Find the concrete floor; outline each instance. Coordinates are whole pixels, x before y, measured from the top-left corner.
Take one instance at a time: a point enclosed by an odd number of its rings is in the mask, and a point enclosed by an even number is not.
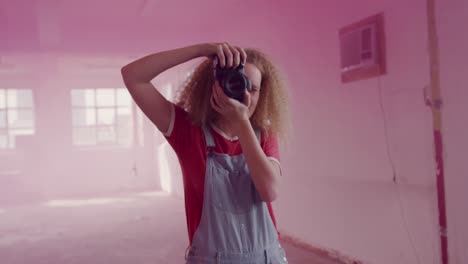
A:
[[[186,232],[183,201],[160,193],[140,193],[99,199],[55,201],[47,204],[14,206],[10,208],[0,207],[0,264],[8,264],[134,264],[179,263],[184,263],[184,252],[188,242]],[[337,263],[303,250],[284,244],[290,263],[305,264],[337,264]]]

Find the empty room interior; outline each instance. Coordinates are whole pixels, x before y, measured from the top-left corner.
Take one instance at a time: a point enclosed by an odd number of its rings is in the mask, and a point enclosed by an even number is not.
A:
[[[226,263],[277,264],[468,264],[468,158],[468,127],[467,50],[468,0],[299,0],[295,1],[257,0],[80,0],[0,0],[0,264],[75,264]]]

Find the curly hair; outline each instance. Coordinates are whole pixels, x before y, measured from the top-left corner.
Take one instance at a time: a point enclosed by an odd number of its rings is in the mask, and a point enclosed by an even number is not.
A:
[[[285,82],[277,68],[266,54],[257,49],[249,48],[244,50],[247,54],[247,62],[256,66],[260,71],[262,76],[259,100],[255,110],[250,120],[252,126],[259,128],[268,133],[279,135],[281,139],[286,139],[289,126],[289,112],[288,97]],[[212,60],[207,58],[198,65],[182,86],[176,99],[176,104],[180,107],[187,111],[192,122],[196,125],[205,125],[215,121],[218,116],[217,112],[211,106],[210,101],[212,90],[211,88],[215,81],[213,70]]]

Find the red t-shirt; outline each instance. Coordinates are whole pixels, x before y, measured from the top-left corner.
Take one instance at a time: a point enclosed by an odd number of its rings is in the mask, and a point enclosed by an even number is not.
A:
[[[188,113],[179,107],[173,105],[170,127],[164,135],[174,150],[178,157],[183,176],[186,217],[188,231],[190,244],[199,225],[201,217],[203,205],[205,175],[206,169],[206,144],[202,128],[192,124],[189,118]],[[228,139],[226,135],[216,128],[210,128],[216,145],[214,151],[218,153],[224,153],[230,155],[238,155],[242,153],[241,144],[236,138],[232,139]],[[266,137],[262,132],[261,139],[261,146],[265,153],[270,159],[279,163],[279,159],[278,142],[276,137]],[[272,208],[270,203],[266,203],[273,221],[276,228],[276,222]]]

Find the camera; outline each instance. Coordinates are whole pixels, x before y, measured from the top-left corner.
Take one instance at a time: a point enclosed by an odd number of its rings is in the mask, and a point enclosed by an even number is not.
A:
[[[218,81],[225,94],[229,97],[239,101],[243,103],[245,89],[250,92],[252,89],[250,79],[245,75],[244,65],[242,64],[235,68],[222,68],[219,63],[217,58],[215,58],[215,62],[216,66],[215,71],[215,77]]]

